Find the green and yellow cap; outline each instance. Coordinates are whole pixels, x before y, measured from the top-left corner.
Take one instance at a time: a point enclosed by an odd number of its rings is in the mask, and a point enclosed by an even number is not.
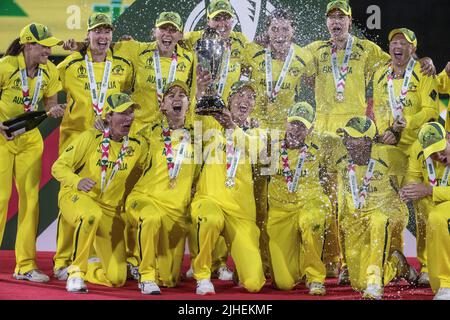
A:
[[[287,122],[299,121],[303,123],[306,127],[309,130],[312,126],[315,118],[315,111],[313,107],[307,102],[304,101],[298,102],[292,106],[288,112]]]
[[[162,12],[157,19],[155,25],[157,27],[159,27],[163,25],[168,24],[172,25],[177,28],[178,31],[182,32],[183,27],[183,23],[181,18],[179,14],[175,12]]]
[[[164,95],[172,88],[176,86],[181,87],[189,98],[190,92],[188,85],[184,82],[180,80],[176,80],[172,82],[167,84],[166,84],[163,90],[163,95]]]
[[[367,137],[371,139],[374,139],[377,133],[376,125],[371,119],[365,116],[358,116],[350,119],[343,128],[337,130],[338,134],[345,132],[350,136],[354,138],[360,138]]]
[[[104,26],[109,27],[112,29],[114,29],[112,22],[109,16],[103,13],[93,13],[88,19],[87,25],[88,27],[88,31],[92,30],[100,26]]]
[[[131,100],[131,98],[128,94],[124,93],[117,93],[109,96],[106,100],[105,107],[102,113],[102,118],[106,118],[107,114],[112,112],[117,113],[123,112],[132,106],[138,107],[138,104]]]
[[[254,80],[241,80],[234,82],[233,85],[232,84],[228,97],[228,99],[233,95],[242,89],[246,87],[247,87],[251,88],[257,95],[257,88]]]
[[[344,14],[348,16],[352,16],[352,10],[350,6],[347,1],[343,0],[336,0],[329,2],[326,9],[326,15],[328,16],[329,13],[333,10],[337,9],[344,13]]]
[[[208,19],[212,19],[219,14],[224,12],[227,13],[233,17],[234,17],[234,13],[231,5],[229,1],[227,0],[212,0],[208,6],[207,11],[207,15]]]
[[[33,43],[38,43],[44,46],[51,47],[58,45],[62,45],[63,41],[52,36],[52,35],[47,26],[39,23],[31,23],[26,26],[21,30],[19,38],[20,38],[20,44]]]
[[[417,38],[414,32],[406,28],[396,28],[398,29],[394,29],[389,33],[388,38],[389,42],[391,41],[393,37],[397,34],[403,34],[408,42],[412,44],[415,47],[417,47]]]
[[[421,128],[418,134],[418,138],[419,142],[423,149],[425,160],[433,154],[433,153],[441,151],[445,149],[447,141],[446,136],[446,132],[443,126],[437,122],[430,122],[424,124]]]

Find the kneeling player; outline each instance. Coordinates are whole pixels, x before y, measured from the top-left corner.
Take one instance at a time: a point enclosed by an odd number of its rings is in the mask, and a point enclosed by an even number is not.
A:
[[[331,204],[329,198],[324,194],[318,172],[327,165],[331,154],[325,145],[327,140],[325,137],[318,137],[312,127],[315,115],[314,109],[307,102],[299,102],[291,108],[288,115],[285,136],[275,148],[272,147],[272,167],[277,171],[271,177],[268,190],[269,208],[267,230],[269,238],[269,246],[274,283],[281,290],[291,290],[305,274],[311,295],[325,295],[325,285],[326,269],[322,259],[323,246],[325,235],[327,215],[331,214]]]
[[[339,220],[345,236],[345,257],[347,262],[351,286],[357,290],[364,290],[363,298],[372,299],[381,299],[383,295],[383,287],[396,277],[401,277],[413,284],[417,279],[417,272],[407,262],[405,257],[398,250],[390,254],[390,243],[393,226],[402,225],[406,228],[407,218],[407,208],[399,199],[386,148],[372,143],[377,131],[375,125],[369,118],[360,116],[352,118],[347,122],[346,126],[337,132],[343,136],[344,149],[342,156],[338,153],[338,159],[335,163],[335,169],[338,173],[340,190],[339,203]]]

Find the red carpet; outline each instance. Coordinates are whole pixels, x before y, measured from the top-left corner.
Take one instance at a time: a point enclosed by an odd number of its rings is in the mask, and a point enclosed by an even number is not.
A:
[[[349,286],[336,286],[336,279],[326,279],[327,296],[321,297],[313,297],[308,295],[308,291],[304,284],[298,285],[295,290],[285,292],[274,289],[269,281],[260,293],[256,294],[247,293],[243,288],[235,287],[231,281],[212,280],[215,286],[216,295],[204,297],[195,294],[195,280],[184,280],[177,288],[162,288],[162,296],[144,296],[140,292],[135,281],[130,281],[122,288],[109,288],[88,283],[89,294],[70,294],[65,291],[65,282],[52,279],[49,283],[41,284],[15,280],[12,276],[14,270],[15,260],[14,251],[0,251],[0,300],[140,300],[144,299],[155,300],[211,300],[315,300],[323,299],[328,300],[361,300],[361,294],[352,290]],[[430,288],[413,288],[402,281],[390,285],[385,288],[384,299],[389,300],[431,300],[433,296]],[[52,274],[52,260],[53,252],[38,252],[38,266],[48,275]],[[411,259],[412,264],[417,268],[417,259]],[[184,268],[185,273],[189,261],[185,259]]]

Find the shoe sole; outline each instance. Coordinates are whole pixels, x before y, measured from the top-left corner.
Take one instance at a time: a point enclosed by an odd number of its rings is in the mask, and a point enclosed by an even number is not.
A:
[[[323,296],[327,293],[325,292],[309,292],[309,295],[316,296]]]
[[[81,294],[88,293],[88,289],[76,290],[70,290],[66,288],[67,292],[72,293],[79,293]]]
[[[215,295],[215,292],[196,292],[196,294],[201,295]]]
[[[161,295],[161,292],[159,291],[155,291],[148,293],[143,292],[141,291],[142,294],[147,295]]]
[[[382,300],[382,297],[379,297],[367,294],[364,294],[363,297],[363,299],[372,300]]]
[[[13,279],[14,278],[17,280],[26,280],[31,282],[40,283],[44,283],[49,282],[50,279],[46,280],[33,280],[24,276],[17,275],[13,275]]]

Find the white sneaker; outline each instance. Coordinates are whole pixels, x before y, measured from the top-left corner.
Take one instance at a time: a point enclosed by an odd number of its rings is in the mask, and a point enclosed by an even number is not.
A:
[[[313,282],[308,284],[309,292],[310,295],[320,295],[322,296],[326,294],[326,290],[324,284],[322,283],[317,282]]]
[[[428,287],[430,286],[429,279],[429,274],[426,272],[421,272],[418,279],[418,284],[419,286]]]
[[[215,293],[214,287],[210,279],[205,279],[197,281],[197,283],[196,294],[201,295],[214,295]]]
[[[47,282],[51,279],[48,276],[41,271],[37,269],[34,269],[30,271],[23,274],[19,273],[15,273],[14,272],[13,277],[18,280],[27,280],[33,282],[44,283],[42,282]]]
[[[191,279],[194,278],[194,272],[192,266],[192,264],[189,269],[186,273],[185,276],[187,279]]]
[[[363,298],[366,299],[377,300],[381,300],[384,292],[383,287],[382,289],[381,285],[373,284],[369,284],[363,293]]]
[[[53,276],[59,280],[64,281],[66,281],[68,278],[68,267],[62,267],[55,270]]]
[[[344,266],[340,271],[339,273],[338,280],[337,284],[340,285],[350,285],[350,280],[349,275],[348,268]]]
[[[218,279],[224,281],[229,281],[233,280],[233,272],[226,266],[221,266],[217,271]]]
[[[88,291],[87,287],[84,281],[81,277],[74,277],[68,279],[66,285],[66,289],[68,292],[77,293],[87,293]]]
[[[152,281],[145,281],[139,283],[139,288],[141,289],[141,293],[143,294],[150,295],[160,295],[161,293],[159,286],[154,282]]]
[[[139,267],[137,266],[135,266],[130,263],[127,263],[128,270],[128,274],[127,278],[131,280],[135,279],[134,280],[138,281],[140,280],[140,276],[139,271],[138,273]]]
[[[434,297],[433,300],[450,300],[450,288],[440,288]]]

